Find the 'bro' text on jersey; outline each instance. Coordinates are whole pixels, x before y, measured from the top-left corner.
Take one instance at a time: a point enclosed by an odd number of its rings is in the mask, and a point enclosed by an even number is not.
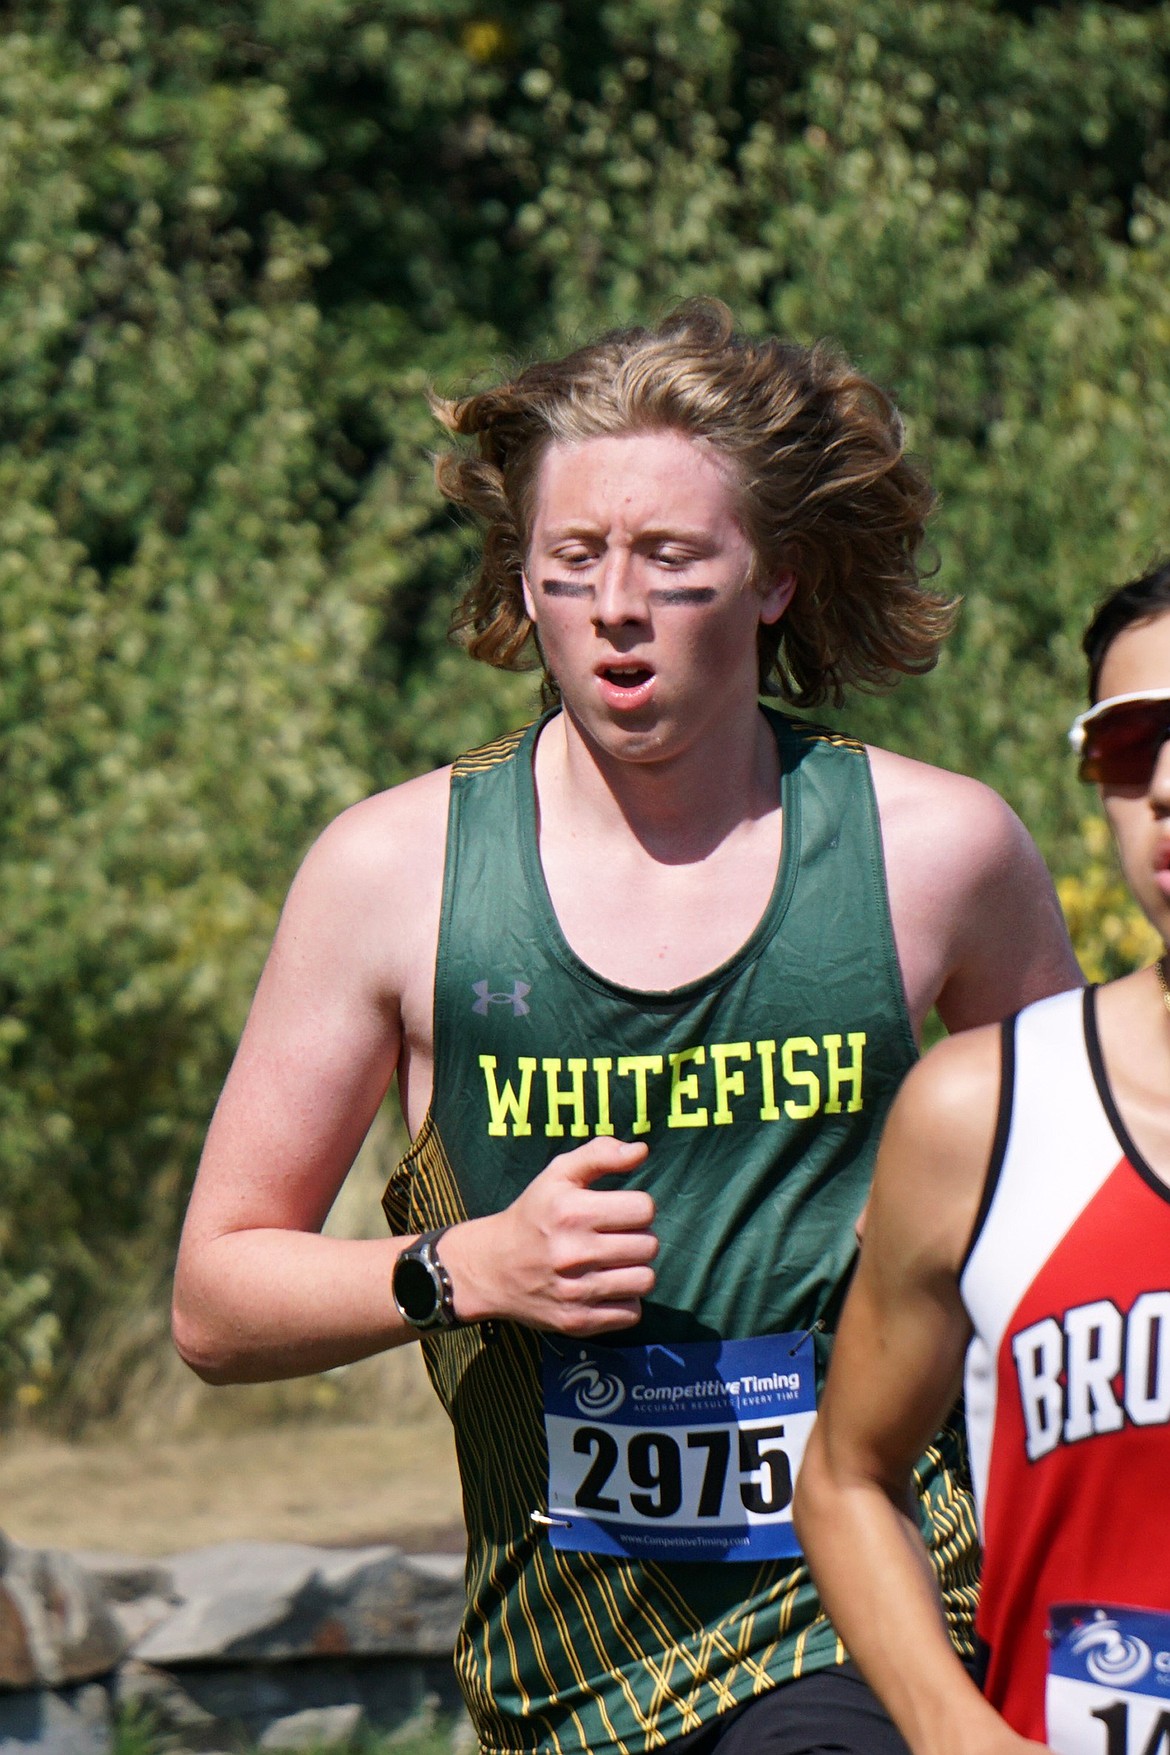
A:
[[[1170,1424],[1170,1291],[1160,1290],[1140,1294],[1125,1314],[1110,1299],[1098,1299],[1067,1310],[1061,1322],[1049,1315],[1016,1334],[1011,1341],[1025,1424],[1026,1455],[1033,1462],[1060,1446],[1121,1430],[1124,1425],[1147,1426]]]
[[[614,1135],[620,1118],[622,1132],[642,1137],[662,1125],[671,1130],[732,1125],[739,1118],[757,1121],[804,1120],[818,1114],[855,1113],[863,1108],[865,1031],[808,1036],[705,1044],[663,1054],[576,1057],[517,1056],[513,1067],[500,1070],[497,1055],[479,1055],[485,1090],[488,1136],[527,1137],[537,1128],[548,1138]]]

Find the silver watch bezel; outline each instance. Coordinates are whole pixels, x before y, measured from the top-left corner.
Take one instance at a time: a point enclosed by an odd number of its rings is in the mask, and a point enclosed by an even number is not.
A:
[[[422,1234],[397,1257],[392,1271],[391,1288],[394,1304],[399,1314],[412,1328],[424,1333],[458,1326],[459,1322],[454,1306],[453,1288],[449,1273],[437,1253],[437,1244],[451,1227],[446,1226]],[[435,1293],[435,1305],[432,1313],[420,1319],[410,1315],[400,1302],[396,1283],[400,1265],[408,1261],[416,1263],[425,1269]]]

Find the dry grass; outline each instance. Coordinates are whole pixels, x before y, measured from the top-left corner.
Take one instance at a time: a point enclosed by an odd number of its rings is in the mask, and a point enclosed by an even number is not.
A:
[[[27,1544],[159,1555],[217,1541],[248,1538],[342,1544],[390,1540],[413,1550],[461,1546],[461,1504],[450,1427],[426,1385],[415,1385],[409,1412],[379,1395],[365,1420],[294,1419],[245,1421],[238,1405],[229,1419],[188,1420],[181,1435],[143,1437],[120,1427],[94,1430],[78,1442],[25,1432],[0,1444],[0,1519],[7,1534]],[[397,1363],[418,1365],[413,1354]]]

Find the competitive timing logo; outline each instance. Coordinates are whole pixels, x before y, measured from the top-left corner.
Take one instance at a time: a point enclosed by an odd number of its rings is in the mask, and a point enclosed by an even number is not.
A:
[[[562,1390],[573,1395],[574,1404],[580,1414],[596,1418],[604,1418],[616,1412],[626,1400],[626,1389],[622,1380],[612,1373],[601,1369],[583,1352],[580,1362],[561,1371],[559,1380]]]
[[[1138,1681],[1150,1668],[1152,1657],[1149,1646],[1140,1638],[1123,1634],[1115,1621],[1100,1615],[1070,1638],[1069,1650],[1079,1656],[1085,1653],[1085,1666],[1089,1675],[1098,1683],[1119,1687]]]

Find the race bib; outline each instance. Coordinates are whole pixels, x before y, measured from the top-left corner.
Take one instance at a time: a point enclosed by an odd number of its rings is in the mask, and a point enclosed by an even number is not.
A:
[[[1050,1658],[1046,1689],[1047,1740],[1057,1755],[1170,1755],[1170,1613],[1099,1605],[1055,1605],[1049,1615]]]
[[[815,1415],[814,1353],[811,1335],[782,1334],[744,1340],[616,1348],[546,1340],[543,1349],[544,1414],[549,1456],[548,1519],[538,1513],[555,1547],[658,1560],[762,1560],[799,1554],[791,1517],[793,1487]]]

